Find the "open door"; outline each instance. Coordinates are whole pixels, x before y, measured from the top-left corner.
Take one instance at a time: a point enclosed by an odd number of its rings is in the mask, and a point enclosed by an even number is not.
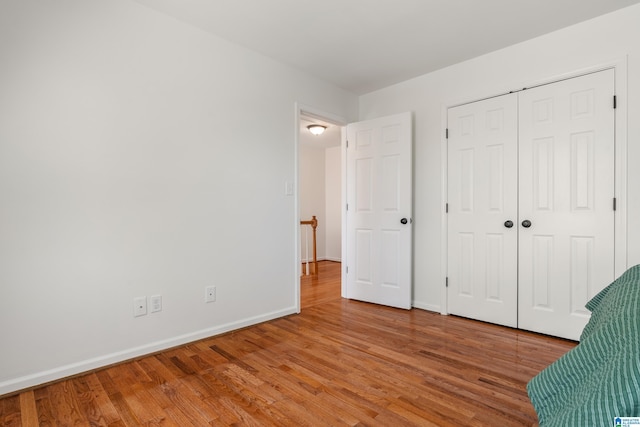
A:
[[[412,124],[411,112],[347,125],[346,219],[345,248],[346,252],[343,256],[346,261],[346,298],[407,309],[411,309],[412,289]]]

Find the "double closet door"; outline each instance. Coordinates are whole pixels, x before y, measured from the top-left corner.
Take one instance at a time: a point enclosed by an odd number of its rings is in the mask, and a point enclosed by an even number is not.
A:
[[[452,108],[448,112],[448,274],[447,301],[449,313],[489,322],[577,340],[590,317],[585,303],[614,279],[614,86],[614,70],[610,69]]]

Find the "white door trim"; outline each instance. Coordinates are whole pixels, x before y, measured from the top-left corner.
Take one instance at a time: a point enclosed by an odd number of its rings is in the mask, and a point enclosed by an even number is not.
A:
[[[302,263],[300,242],[301,236],[300,219],[300,202],[298,194],[299,182],[299,147],[300,141],[299,124],[301,115],[311,116],[323,121],[342,127],[342,172],[342,195],[341,197],[343,209],[346,204],[344,201],[346,196],[344,187],[345,183],[346,166],[344,153],[346,137],[345,127],[347,123],[346,119],[340,116],[299,102],[295,102],[294,127],[294,181],[293,186],[294,190],[293,194],[294,198],[294,244],[295,252],[294,259],[295,307],[296,313],[300,313],[301,309],[300,300],[300,281],[301,267]],[[344,235],[345,223],[344,214],[343,213],[342,236],[342,245],[343,249],[342,254],[344,254],[345,239]],[[343,276],[342,283],[342,295],[345,296],[345,280]]]
[[[628,269],[627,214],[627,145],[627,124],[628,120],[627,97],[627,68],[628,58],[625,56],[621,58],[604,61],[598,64],[534,81],[524,85],[524,87],[534,87],[612,68],[615,70],[615,93],[617,102],[615,114],[615,195],[617,203],[615,219],[615,277],[619,276]],[[442,182],[441,201],[442,210],[441,233],[441,314],[448,314],[446,279],[448,275],[447,266],[447,260],[448,246],[447,242],[448,222],[445,207],[448,202],[447,197],[447,176],[448,172],[447,161],[447,151],[448,143],[445,132],[447,125],[447,119],[448,109],[460,105],[503,94],[502,92],[462,100],[458,99],[443,103],[441,107],[441,178]]]

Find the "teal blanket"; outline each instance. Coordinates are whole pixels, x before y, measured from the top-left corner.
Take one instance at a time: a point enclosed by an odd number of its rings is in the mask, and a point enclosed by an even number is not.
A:
[[[589,301],[586,306],[592,313],[591,318],[581,335],[580,344],[542,371],[528,383],[527,390],[531,401],[537,413],[540,427],[599,427],[614,426],[614,417],[640,417],[640,264],[629,270]]]

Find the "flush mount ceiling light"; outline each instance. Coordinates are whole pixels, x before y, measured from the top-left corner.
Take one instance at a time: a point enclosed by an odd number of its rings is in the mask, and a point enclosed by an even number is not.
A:
[[[317,124],[313,124],[306,127],[312,134],[316,135],[320,135],[325,131],[326,127],[326,126],[321,125]]]

